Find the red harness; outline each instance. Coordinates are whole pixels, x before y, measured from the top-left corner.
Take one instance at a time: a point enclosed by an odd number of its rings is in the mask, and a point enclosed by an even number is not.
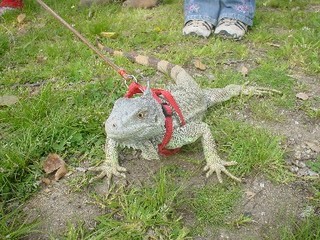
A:
[[[170,141],[173,133],[173,119],[172,121],[173,109],[178,115],[180,120],[181,126],[185,125],[185,121],[183,117],[182,113],[177,103],[173,97],[170,92],[162,89],[151,89],[152,94],[155,100],[162,106],[163,112],[165,116],[165,127],[166,131],[164,137],[162,141],[158,146],[158,152],[163,155],[167,156],[178,152],[180,148],[174,149],[167,149],[166,146]],[[130,98],[136,94],[141,93],[147,88],[142,86],[136,82],[132,82],[130,85],[125,97]],[[161,95],[168,102],[163,102],[159,96]]]
[[[0,3],[0,7],[5,7],[18,8],[22,8],[23,6],[23,1],[21,0],[4,0]]]

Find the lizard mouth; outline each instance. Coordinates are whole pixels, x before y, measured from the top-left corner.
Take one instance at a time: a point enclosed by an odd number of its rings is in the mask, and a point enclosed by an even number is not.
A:
[[[146,125],[142,127],[137,128],[136,126],[133,126],[129,128],[122,128],[117,127],[117,129],[112,125],[111,127],[107,125],[106,128],[106,132],[108,137],[116,140],[125,140],[136,139],[138,140],[143,139],[150,138],[158,134],[157,128],[159,128],[158,126],[150,125]]]

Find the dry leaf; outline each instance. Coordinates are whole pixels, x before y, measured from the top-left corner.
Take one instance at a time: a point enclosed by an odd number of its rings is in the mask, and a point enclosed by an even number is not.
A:
[[[38,55],[36,58],[37,63],[40,63],[41,64],[47,61],[48,58],[46,56]]]
[[[114,32],[102,32],[99,34],[103,37],[108,38],[116,38],[117,36],[118,35]]]
[[[98,41],[97,45],[100,50],[103,50],[104,48],[104,46],[100,43]]]
[[[249,200],[250,199],[251,199],[257,194],[253,192],[248,190],[248,191],[245,192],[245,193]]]
[[[78,167],[74,168],[76,169],[76,171],[80,172],[84,172],[84,173],[88,170],[86,168]]]
[[[44,190],[45,193],[50,193],[51,191],[51,189],[47,188],[45,189]]]
[[[44,171],[48,174],[49,173],[51,173],[58,169],[64,165],[65,165],[64,159],[63,161],[59,156],[60,155],[54,154],[49,154],[47,158],[44,162],[43,167]]]
[[[297,94],[296,93],[296,97],[299,99],[304,100],[304,101],[309,99],[309,96],[305,93],[301,92]]]
[[[5,96],[0,96],[0,106],[10,106],[18,102],[19,99],[17,99],[19,98],[13,95],[3,95]]]
[[[51,180],[48,178],[42,178],[41,181],[46,185],[50,185],[51,184]]]
[[[18,23],[22,23],[26,17],[26,14],[19,14],[17,17],[17,19]]]
[[[57,171],[55,174],[55,180],[57,181],[67,174],[68,172],[66,165],[67,164],[63,164]]]
[[[194,62],[194,66],[198,69],[202,70],[202,71],[206,70],[206,65],[202,63],[199,59],[196,59]]]
[[[247,76],[249,71],[247,67],[243,66],[242,66],[240,71],[243,77],[246,77]]]

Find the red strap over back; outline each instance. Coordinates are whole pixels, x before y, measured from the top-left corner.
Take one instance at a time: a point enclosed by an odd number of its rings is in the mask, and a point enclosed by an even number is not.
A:
[[[166,146],[170,141],[173,133],[173,122],[172,117],[173,113],[172,108],[175,110],[179,117],[181,124],[181,125],[185,125],[185,121],[181,111],[177,103],[173,97],[170,92],[162,89],[151,89],[153,96],[158,103],[161,104],[165,117],[165,125],[166,131],[164,137],[162,141],[158,146],[158,152],[163,155],[170,155],[175,153],[179,151],[179,148],[175,149],[167,149]],[[136,82],[132,82],[130,85],[128,90],[124,97],[126,97],[130,98],[136,94],[141,93],[147,88],[143,86],[142,86]],[[164,102],[164,104],[159,96],[162,95],[164,99],[165,98],[168,103]]]

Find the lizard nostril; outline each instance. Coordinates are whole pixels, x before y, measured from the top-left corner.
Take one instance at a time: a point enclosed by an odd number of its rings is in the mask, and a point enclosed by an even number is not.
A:
[[[114,123],[111,125],[115,128],[117,125]]]

